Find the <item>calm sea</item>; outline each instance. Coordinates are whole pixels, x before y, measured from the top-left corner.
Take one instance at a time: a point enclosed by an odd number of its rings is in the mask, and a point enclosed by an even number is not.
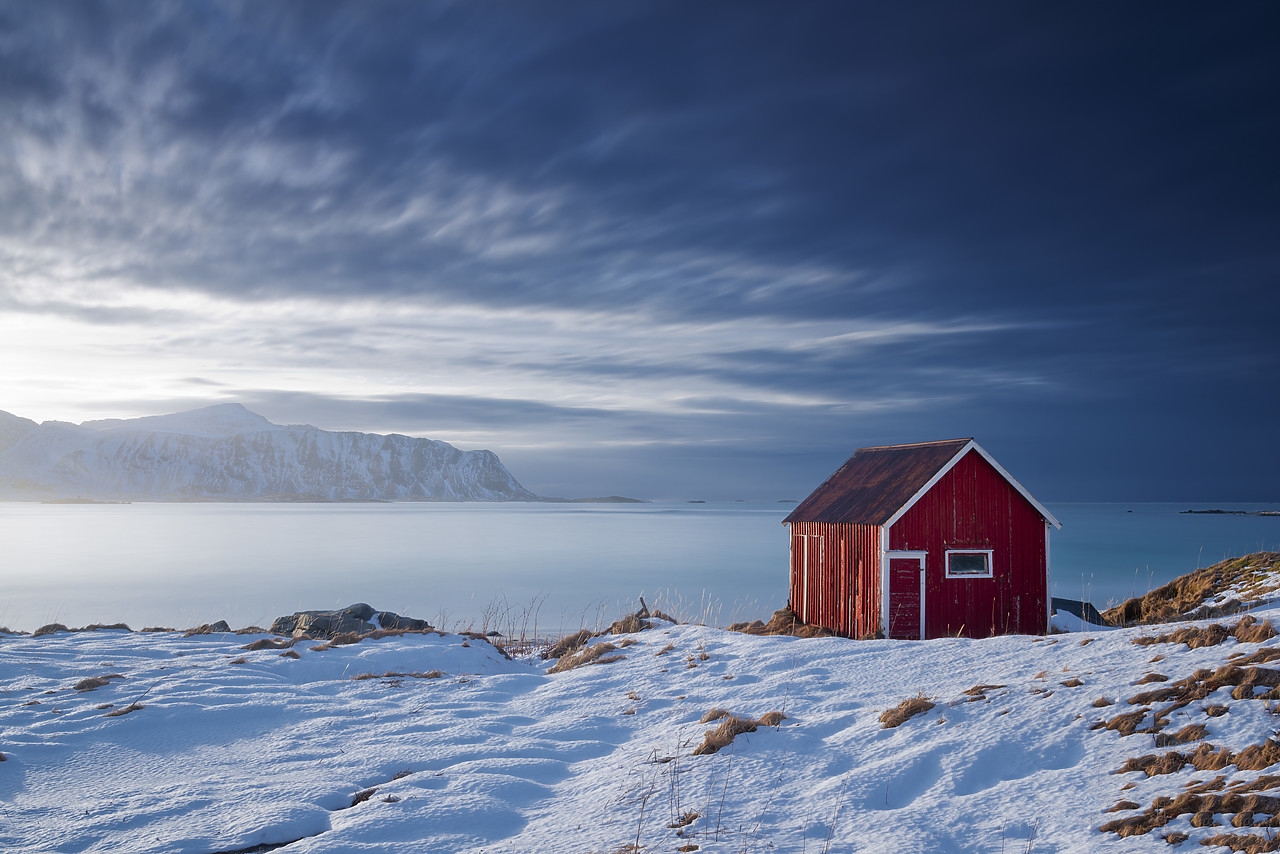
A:
[[[364,602],[451,629],[466,627],[548,633],[605,623],[636,607],[639,596],[681,618],[723,624],[742,619],[768,618],[786,599],[788,538],[781,521],[791,506],[773,503],[598,505],[450,504],[190,504],[54,505],[0,503],[0,626],[27,631],[52,621],[77,626],[96,622],[184,628],[225,618],[233,627],[268,624],[279,614]],[[1052,535],[1051,558],[1054,595],[1093,601],[1100,607],[1146,591],[1199,566],[1261,550],[1280,551],[1280,517],[1185,515],[1184,509],[1280,510],[1278,504],[1050,504],[1064,527]]]

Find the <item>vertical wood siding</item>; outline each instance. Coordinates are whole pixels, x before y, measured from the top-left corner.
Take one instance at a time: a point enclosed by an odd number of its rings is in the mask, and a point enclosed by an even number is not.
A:
[[[879,551],[880,526],[798,522],[791,525],[791,566],[789,599],[792,610],[805,622],[830,628],[838,634],[848,637],[872,636],[878,629],[880,610]]]
[[[1009,633],[1039,634],[1047,631],[1046,526],[1038,511],[976,452],[970,451],[890,528],[890,550],[927,550],[925,574],[925,637],[957,635],[980,637]],[[945,550],[959,548],[992,549],[992,578],[945,578]]]

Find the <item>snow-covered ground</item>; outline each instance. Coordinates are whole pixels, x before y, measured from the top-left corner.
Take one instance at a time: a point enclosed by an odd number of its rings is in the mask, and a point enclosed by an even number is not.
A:
[[[1169,626],[982,640],[864,641],[747,636],[713,628],[660,623],[612,653],[626,657],[549,675],[547,661],[509,661],[485,642],[454,635],[405,635],[319,650],[305,641],[292,659],[276,649],[245,650],[260,635],[90,632],[0,638],[0,849],[9,852],[229,852],[285,843],[284,852],[888,852],[1071,852],[1171,850],[1162,836],[1185,832],[1184,850],[1209,850],[1194,843],[1223,832],[1264,834],[1230,826],[1231,815],[1217,815],[1218,827],[1193,827],[1189,813],[1150,833],[1123,839],[1099,826],[1146,811],[1158,796],[1178,796],[1193,782],[1225,776],[1218,789],[1265,776],[1265,770],[1179,771],[1173,774],[1115,773],[1130,757],[1193,750],[1198,742],[1157,748],[1154,734],[1090,728],[1123,713],[1170,704],[1128,705],[1128,698],[1227,663],[1230,655],[1280,647],[1280,639],[1192,648],[1180,643],[1135,645],[1133,638],[1169,631]],[[1260,696],[1268,689],[1226,687],[1172,712],[1165,734],[1203,723],[1202,740],[1234,751],[1266,741],[1280,723]],[[778,727],[760,726],[713,755],[693,754],[714,723],[699,723],[712,708],[755,719],[774,710],[787,716]],[[881,713],[921,693],[936,705],[894,728],[882,728]],[[108,677],[100,687],[76,690],[90,677]],[[1156,671],[1170,681],[1134,684]]]

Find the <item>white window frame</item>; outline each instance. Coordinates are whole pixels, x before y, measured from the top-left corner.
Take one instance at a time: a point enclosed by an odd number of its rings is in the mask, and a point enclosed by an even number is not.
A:
[[[954,548],[945,550],[944,561],[944,576],[948,579],[988,579],[993,578],[993,549],[973,548]],[[951,573],[951,557],[954,554],[970,555],[981,554],[985,556],[987,570],[985,574],[965,573]]]

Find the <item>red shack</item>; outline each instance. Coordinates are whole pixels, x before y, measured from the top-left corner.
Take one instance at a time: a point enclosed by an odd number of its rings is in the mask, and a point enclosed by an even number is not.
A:
[[[1039,634],[1047,632],[1049,616],[1049,530],[1062,524],[971,438],[860,449],[783,520],[791,532],[790,608],[805,622],[822,626],[848,637],[930,638],[959,635],[977,638],[1010,633]]]

